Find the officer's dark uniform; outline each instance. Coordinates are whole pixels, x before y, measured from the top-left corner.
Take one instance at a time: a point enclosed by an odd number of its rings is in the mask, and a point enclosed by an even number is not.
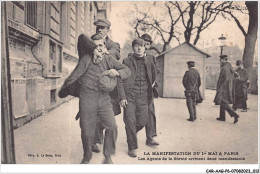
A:
[[[187,63],[189,67],[189,68],[188,72],[187,70],[183,78],[183,85],[185,89],[186,103],[189,111],[190,117],[188,120],[188,121],[192,121],[196,120],[196,98],[198,94],[198,90],[201,84],[200,76],[199,72],[195,69],[193,67],[195,66],[195,62],[193,61],[188,61]]]

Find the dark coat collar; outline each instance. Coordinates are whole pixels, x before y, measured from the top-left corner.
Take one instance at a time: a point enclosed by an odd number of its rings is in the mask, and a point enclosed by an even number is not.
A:
[[[137,64],[136,59],[133,53],[132,55],[131,53],[130,58],[130,59],[133,63],[135,67],[135,70],[137,68]],[[144,57],[144,63],[147,68],[148,62],[148,57],[146,54]]]

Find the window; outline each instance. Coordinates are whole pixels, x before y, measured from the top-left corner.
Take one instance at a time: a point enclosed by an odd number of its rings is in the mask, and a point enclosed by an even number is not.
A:
[[[26,20],[26,24],[34,28],[37,28],[37,2],[36,2],[29,1],[25,2],[25,9],[26,11],[25,10]]]
[[[60,46],[58,46],[58,61],[57,59],[58,72],[61,73],[62,71],[62,47]]]
[[[50,27],[50,35],[54,37],[55,39],[60,40],[60,29],[61,31],[60,24],[60,12],[61,6],[60,2],[52,2],[51,5],[51,10]]]
[[[62,47],[63,46],[59,45],[53,41],[50,41],[49,50],[49,65],[48,69],[49,75],[53,76],[53,75],[55,76],[62,73]]]
[[[51,103],[55,103],[56,101],[56,89],[54,89],[50,91],[50,97]]]
[[[50,40],[50,53],[49,68],[49,72],[51,72],[55,73],[56,71],[56,45],[52,42]]]

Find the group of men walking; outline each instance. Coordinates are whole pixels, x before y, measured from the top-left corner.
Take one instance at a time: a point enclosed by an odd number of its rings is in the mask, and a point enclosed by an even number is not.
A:
[[[235,112],[239,108],[243,109],[242,112],[246,112],[248,108],[246,103],[247,97],[248,80],[248,76],[247,72],[242,65],[242,61],[239,60],[236,62],[237,68],[236,72],[228,61],[228,55],[220,55],[220,64],[221,66],[219,78],[217,82],[217,86],[216,95],[214,101],[215,105],[220,105],[220,112],[219,117],[215,120],[222,121],[226,120],[225,112],[227,111],[231,117],[234,117],[234,125],[238,122],[239,115]],[[199,72],[195,68],[195,61],[187,61],[189,71],[188,69],[185,74],[183,78],[183,85],[185,89],[185,93],[187,106],[189,111],[190,117],[187,121],[195,121],[197,117],[196,112],[196,105],[201,98],[199,88],[201,84],[200,76]],[[229,106],[233,103],[233,107]]]
[[[91,38],[83,34],[79,36],[77,45],[79,57],[78,64],[66,80],[59,93],[59,97],[63,98],[69,95],[79,97],[79,111],[75,119],[80,119],[81,136],[84,153],[81,164],[88,164],[92,157],[92,152],[100,152],[97,143],[103,143],[104,138],[103,154],[105,155],[104,164],[112,164],[111,155],[115,153],[117,134],[117,127],[114,115],[115,116],[121,113],[120,105],[124,108],[123,121],[124,119],[128,148],[128,155],[131,157],[136,157],[136,149],[138,149],[137,137],[137,133],[145,126],[147,139],[145,145],[152,146],[157,146],[160,144],[153,139],[156,134],[156,122],[153,98],[158,96],[157,88],[157,77],[159,72],[156,66],[155,57],[147,52],[152,42],[151,38],[148,34],[144,34],[141,38],[133,40],[132,45],[133,51],[121,64],[118,60],[121,58],[120,53],[120,45],[109,38],[108,33],[111,25],[109,21],[105,19],[99,19],[93,23],[96,27],[96,34],[92,35]],[[103,139],[103,131],[105,128],[105,136]]]
[[[90,37],[83,34],[79,36],[77,45],[79,58],[78,64],[66,80],[59,93],[59,97],[63,98],[69,95],[79,97],[79,111],[76,117],[80,124],[82,144],[84,153],[81,163],[88,164],[92,157],[92,152],[100,153],[100,150],[97,144],[103,144],[104,164],[112,164],[111,155],[115,153],[117,134],[117,125],[114,117],[122,112],[120,106],[124,108],[123,119],[125,126],[128,148],[128,155],[131,157],[136,157],[136,150],[138,147],[137,133],[145,127],[146,137],[146,145],[151,146],[158,146],[159,144],[153,137],[157,135],[156,130],[156,122],[154,102],[154,98],[158,97],[157,82],[160,72],[157,67],[155,57],[150,51],[152,40],[150,35],[144,34],[139,38],[132,41],[132,48],[134,53],[129,53],[128,57],[124,59],[122,63],[119,62],[120,57],[120,45],[109,38],[108,34],[111,25],[109,21],[105,19],[100,19],[94,22],[96,28],[96,33]],[[217,86],[217,93],[214,102],[220,106],[220,117],[216,120],[225,121],[225,111],[235,118],[234,123],[238,122],[238,114],[233,110],[243,106],[244,111],[248,108],[245,103],[240,104],[236,102],[233,109],[228,105],[232,102],[233,92],[232,94],[233,78],[235,73],[231,66],[227,61],[227,56],[220,56],[221,70]],[[195,68],[195,61],[187,62],[189,70],[185,74],[183,78],[183,84],[185,88],[185,94],[190,115],[189,121],[195,121],[197,117],[196,112],[196,105],[200,97],[199,88],[201,84],[199,72]],[[236,79],[240,82],[245,80],[244,70],[240,69],[237,73]],[[103,139],[103,131],[105,128],[105,135]],[[239,94],[235,98],[242,98]]]

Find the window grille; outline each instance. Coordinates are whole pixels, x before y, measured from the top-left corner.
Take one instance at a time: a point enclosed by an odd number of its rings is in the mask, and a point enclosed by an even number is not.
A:
[[[26,3],[25,1],[26,11],[26,24],[36,29],[37,27],[37,2],[27,1]]]

